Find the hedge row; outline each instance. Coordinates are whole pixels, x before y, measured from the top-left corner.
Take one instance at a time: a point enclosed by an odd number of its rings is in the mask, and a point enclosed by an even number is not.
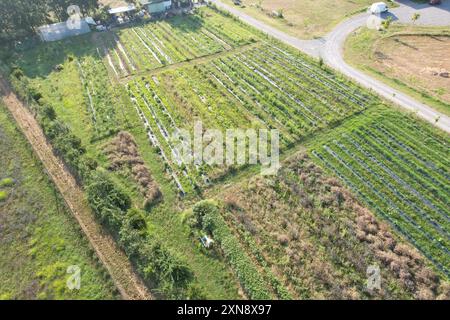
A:
[[[45,135],[52,145],[56,154],[61,157],[80,184],[84,185],[89,203],[95,215],[117,240],[146,282],[158,288],[163,296],[169,298],[205,298],[202,290],[192,283],[193,273],[185,262],[177,255],[172,252],[156,238],[148,235],[142,212],[136,209],[131,209],[132,200],[111,177],[109,172],[99,166],[95,160],[88,157],[80,139],[73,134],[68,126],[58,119],[53,107],[40,104],[40,94],[31,90],[26,79],[20,69],[14,69],[11,74],[11,82],[20,98],[27,103],[29,107],[36,115]]]

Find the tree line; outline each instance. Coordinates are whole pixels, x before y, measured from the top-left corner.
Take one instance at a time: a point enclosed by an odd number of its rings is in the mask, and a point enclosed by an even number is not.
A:
[[[83,15],[93,14],[99,7],[98,0],[35,0],[31,1],[27,0],[0,0],[0,41],[2,42],[20,39],[34,34],[37,27],[46,24],[67,20],[69,16],[66,9],[71,5],[77,5]]]

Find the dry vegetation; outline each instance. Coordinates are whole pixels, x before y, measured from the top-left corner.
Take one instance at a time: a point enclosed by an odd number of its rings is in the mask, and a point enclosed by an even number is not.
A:
[[[437,95],[443,100],[450,103],[450,59],[447,58],[450,51],[450,37],[446,36],[426,36],[404,35],[398,36],[390,37],[377,42],[373,49],[374,67],[381,72],[386,73],[391,77],[399,79],[433,95]]]
[[[355,32],[347,39],[345,47],[345,59],[351,64],[386,82],[390,85],[401,90],[419,100],[430,105],[438,110],[449,114],[450,110],[450,60],[447,55],[450,50],[450,30],[445,27],[431,27],[392,25],[387,31],[382,33],[366,28],[362,28]]]
[[[110,162],[110,169],[114,171],[123,169],[130,170],[131,173],[134,179],[139,186],[140,190],[145,197],[145,202],[144,207],[148,208],[161,199],[162,194],[156,182],[154,181],[150,172],[139,153],[137,145],[132,135],[127,132],[121,132],[104,148]]]
[[[256,177],[245,183],[228,190],[224,197],[224,214],[240,235],[241,241],[250,244],[252,240],[257,243],[265,259],[279,277],[287,284],[298,298],[334,298],[341,299],[414,297],[422,299],[449,298],[449,287],[427,266],[423,257],[411,246],[396,238],[385,223],[380,223],[369,210],[359,205],[353,196],[334,178],[328,177],[303,153],[289,160],[275,178]],[[381,266],[382,290],[371,292],[366,289],[367,267],[374,264]]]
[[[243,0],[241,10],[250,15],[292,35],[302,38],[310,38],[322,36],[331,30],[336,25],[346,17],[366,8],[374,1],[366,0],[300,0]],[[232,0],[221,0],[224,2],[234,7]],[[281,17],[274,17],[274,12],[281,13]]]

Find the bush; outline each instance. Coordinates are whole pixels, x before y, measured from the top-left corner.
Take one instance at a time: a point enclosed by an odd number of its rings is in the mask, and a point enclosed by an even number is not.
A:
[[[172,298],[185,298],[185,292],[193,278],[193,273],[186,263],[177,255],[173,253],[160,242],[153,239],[153,240],[141,247],[139,251],[140,256],[144,258],[140,263],[140,269],[146,281],[154,282],[157,283],[161,291],[166,295]]]
[[[14,185],[14,180],[11,178],[5,178],[0,181],[0,187],[9,187],[13,185]]]
[[[86,190],[88,200],[95,213],[100,220],[111,228],[113,232],[118,233],[122,225],[123,214],[130,208],[131,200],[127,194],[108,176],[107,172],[102,170],[98,170],[92,174],[90,178],[90,183],[87,185]]]

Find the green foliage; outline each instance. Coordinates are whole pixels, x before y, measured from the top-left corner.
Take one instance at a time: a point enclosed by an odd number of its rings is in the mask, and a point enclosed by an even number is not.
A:
[[[363,122],[350,127],[340,135],[335,133],[325,141],[318,142],[312,152],[316,160],[334,174],[341,178],[359,197],[361,201],[390,223],[392,227],[409,239],[440,271],[449,276],[450,272],[450,260],[446,252],[450,244],[448,236],[450,232],[448,201],[450,194],[447,186],[449,162],[448,136],[413,118],[394,111],[386,111],[381,115],[365,117]],[[337,201],[343,200],[337,197]]]
[[[0,201],[4,201],[6,200],[8,195],[6,191],[4,191],[0,190]]]
[[[184,291],[192,280],[193,276],[192,271],[180,257],[172,252],[163,244],[155,239],[152,239],[143,245],[139,251],[142,257],[144,264],[141,263],[141,268],[144,278],[148,281],[153,281],[157,283],[159,288],[163,293],[172,298],[181,298],[185,297]]]
[[[84,237],[77,223],[66,207],[59,194],[46,175],[43,166],[34,154],[31,147],[15,124],[14,118],[10,116],[6,108],[0,102],[0,153],[1,175],[15,178],[0,179],[0,190],[8,191],[11,201],[0,203],[2,235],[8,235],[8,241],[2,241],[0,248],[0,299],[113,299],[117,297],[113,284],[107,273],[95,258],[95,254]],[[69,265],[79,265],[82,273],[82,284],[80,290],[68,290],[66,284],[68,276],[66,270]]]
[[[388,16],[386,20],[385,18],[382,22],[383,29],[385,30],[389,29],[390,26],[393,20],[391,16],[389,16],[389,18]]]
[[[86,191],[89,203],[100,220],[105,223],[115,232],[119,230],[121,226],[124,212],[131,206],[131,198],[111,179],[106,171],[100,169],[91,174],[89,181],[86,187]]]
[[[84,14],[94,11],[98,6],[98,0],[35,0],[31,1],[21,0],[10,1],[4,0],[0,0],[0,42],[20,39],[27,36],[31,36],[38,27],[52,21],[62,21],[68,19],[67,8],[71,5],[78,5]]]
[[[193,224],[198,226],[207,232],[211,232],[215,240],[219,242],[224,253],[227,259],[231,265],[245,290],[251,299],[271,299],[272,295],[269,289],[271,284],[265,282],[259,271],[245,252],[239,242],[228,227],[220,213],[216,203],[209,200],[205,200],[196,204],[193,209]]]

